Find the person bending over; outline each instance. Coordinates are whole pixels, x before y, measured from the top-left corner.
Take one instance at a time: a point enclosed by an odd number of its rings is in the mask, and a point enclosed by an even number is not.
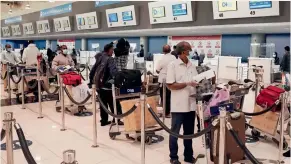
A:
[[[161,87],[160,88],[160,95],[162,103],[163,101],[163,81],[166,80],[167,72],[167,70],[168,64],[175,60],[176,60],[175,56],[169,53],[171,52],[171,47],[168,45],[164,45],[163,48],[163,53],[164,55],[158,63],[156,72],[159,73],[158,82],[159,82]],[[166,117],[169,118],[170,118],[170,114],[171,108],[170,104],[171,100],[171,92],[166,86],[166,113]]]
[[[184,135],[190,135],[194,133],[195,112],[196,104],[196,100],[190,96],[195,94],[195,88],[197,84],[195,81],[188,80],[192,77],[198,74],[196,69],[194,65],[188,59],[190,50],[192,52],[191,45],[187,42],[184,41],[177,44],[176,52],[179,58],[168,65],[167,72],[166,82],[168,87],[171,91],[171,111],[172,115],[171,130],[176,133],[180,133],[181,126],[183,126]],[[170,160],[171,164],[181,164],[178,158],[178,137],[170,136],[169,142],[170,156]],[[195,159],[194,160],[193,154],[192,139],[184,140],[184,161],[190,163],[194,163]]]

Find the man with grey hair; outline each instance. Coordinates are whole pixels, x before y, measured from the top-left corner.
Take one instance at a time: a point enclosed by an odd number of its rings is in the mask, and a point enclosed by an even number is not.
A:
[[[197,82],[191,80],[193,76],[195,76],[198,74],[195,66],[190,62],[189,57],[189,52],[192,51],[191,46],[188,42],[183,41],[177,44],[176,48],[176,52],[179,58],[168,65],[167,72],[166,82],[168,87],[171,91],[171,111],[172,115],[171,130],[175,133],[179,133],[182,125],[183,125],[183,129],[184,135],[190,135],[194,133],[195,114],[196,102],[195,98],[191,97],[190,96],[196,93]],[[170,152],[170,160],[171,164],[181,164],[178,158],[178,137],[170,136],[169,144]],[[194,163],[195,161],[193,155],[192,140],[187,138],[184,142],[184,161],[190,163]]]

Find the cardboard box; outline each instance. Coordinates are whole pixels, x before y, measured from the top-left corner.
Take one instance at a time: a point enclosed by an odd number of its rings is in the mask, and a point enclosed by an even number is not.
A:
[[[123,113],[127,112],[129,110],[133,107],[133,105],[138,103],[137,109],[131,114],[123,118],[125,130],[127,132],[139,131],[141,128],[141,112],[140,99],[134,99],[132,100],[125,100],[120,102],[121,104]],[[157,123],[152,116],[146,106],[145,113],[145,128],[153,127],[153,126],[157,125]],[[156,114],[157,112],[157,98],[156,96],[152,96],[152,97],[147,98],[147,102],[152,108],[155,112]]]
[[[273,136],[275,136],[277,128],[280,115],[280,113],[276,112],[268,111],[270,112],[265,113],[261,115],[255,116],[253,116],[250,122],[250,125],[254,126],[257,129],[261,131],[269,134]],[[264,110],[261,106],[257,105],[255,105],[254,113],[259,112]]]

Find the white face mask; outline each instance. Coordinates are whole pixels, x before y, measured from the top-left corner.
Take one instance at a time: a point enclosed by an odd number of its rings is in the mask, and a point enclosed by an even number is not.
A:
[[[7,50],[6,48],[7,52],[11,52],[11,48],[7,48]]]
[[[276,56],[274,53],[273,55],[274,59]]]
[[[66,49],[64,49],[63,52],[63,54],[67,55],[68,54],[68,50]]]

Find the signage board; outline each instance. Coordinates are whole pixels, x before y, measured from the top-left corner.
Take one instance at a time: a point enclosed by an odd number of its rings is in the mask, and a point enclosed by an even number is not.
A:
[[[42,21],[38,21],[36,22],[37,26],[37,30],[39,34],[43,33],[47,33],[50,32],[50,25],[48,20],[40,20]]]
[[[5,19],[5,22],[4,20],[5,24],[17,23],[22,21],[22,16],[15,16],[17,17],[13,17]]]
[[[23,34],[27,35],[32,34],[34,34],[34,30],[33,23],[31,22],[29,23],[27,23],[23,24]]]
[[[77,26],[78,30],[89,29],[94,29],[98,28],[98,24],[96,12],[92,12],[88,13],[80,14],[76,15]]]
[[[95,7],[98,7],[108,5],[119,3],[122,1],[95,1]]]
[[[14,36],[18,36],[22,34],[21,33],[20,25],[13,25],[11,26],[12,32],[13,37]]]
[[[191,21],[193,20],[192,9],[192,3],[191,1],[167,2],[168,3],[161,2],[157,1],[159,2],[152,2],[148,3],[149,13],[150,19],[150,23],[153,24],[165,23],[182,22]]]
[[[212,2],[213,6],[213,13],[214,19],[227,19],[238,18],[259,17],[278,16],[280,15],[279,6],[279,1],[232,1],[228,0],[224,1],[220,0],[222,1],[214,1]]]
[[[72,3],[68,3],[70,4],[66,4],[58,6],[52,8],[46,9],[40,11],[40,17],[44,17],[57,15],[67,13],[72,12]]]
[[[106,11],[107,21],[108,27],[117,27],[128,26],[132,26],[137,25],[136,14],[135,8],[134,5],[130,5],[132,6],[127,6],[118,8],[108,9]]]
[[[67,17],[55,18],[54,21],[55,32],[58,32],[71,31],[71,25],[70,18],[68,15]]]
[[[9,26],[5,26],[7,27],[2,27],[2,36],[3,36],[7,37],[11,35]]]

